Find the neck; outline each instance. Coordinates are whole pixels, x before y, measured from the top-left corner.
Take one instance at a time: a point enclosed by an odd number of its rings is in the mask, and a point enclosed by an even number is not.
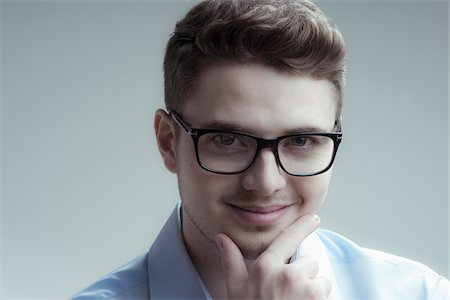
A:
[[[227,296],[226,291],[225,277],[223,272],[220,253],[214,241],[210,239],[193,224],[189,217],[183,211],[183,222],[182,231],[185,245],[188,253],[203,283],[213,299],[226,299]]]

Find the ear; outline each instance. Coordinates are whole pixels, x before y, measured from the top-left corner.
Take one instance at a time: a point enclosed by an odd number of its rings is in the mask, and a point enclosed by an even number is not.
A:
[[[165,165],[168,170],[173,173],[176,173],[176,167],[175,144],[175,129],[172,120],[168,114],[162,109],[158,109],[155,113],[154,122],[154,126],[156,138],[159,150],[162,156]]]

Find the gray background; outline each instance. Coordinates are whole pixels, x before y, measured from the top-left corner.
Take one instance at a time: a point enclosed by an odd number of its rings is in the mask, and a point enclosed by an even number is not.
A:
[[[147,250],[178,199],[176,177],[165,170],[156,149],[152,126],[154,110],[163,105],[162,61],[165,44],[175,23],[193,2],[109,1],[4,1],[1,5],[2,62],[1,161],[1,286],[3,298],[65,298],[122,264]],[[316,1],[345,35],[348,46],[348,71],[344,113],[344,142],[338,156],[327,202],[322,212],[323,226],[337,231],[364,246],[382,250],[421,261],[448,277],[448,18],[449,6],[446,1],[362,1]]]

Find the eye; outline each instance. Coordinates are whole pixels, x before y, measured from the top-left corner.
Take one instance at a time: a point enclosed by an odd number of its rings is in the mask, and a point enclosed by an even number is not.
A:
[[[291,139],[292,146],[303,147],[308,143],[308,138],[301,136],[296,136]]]
[[[232,134],[226,133],[222,133],[224,134],[218,134],[215,138],[216,141],[223,145],[227,145],[228,146],[233,144],[236,140],[236,136]]]

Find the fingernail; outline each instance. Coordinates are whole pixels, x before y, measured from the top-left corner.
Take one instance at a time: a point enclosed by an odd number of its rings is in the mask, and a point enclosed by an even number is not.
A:
[[[316,223],[320,223],[321,221],[320,217],[316,214],[313,216],[312,215],[312,220],[316,222]]]
[[[218,237],[216,237],[215,242],[216,240],[216,244],[220,251],[221,252],[223,252],[223,245],[222,240]]]

